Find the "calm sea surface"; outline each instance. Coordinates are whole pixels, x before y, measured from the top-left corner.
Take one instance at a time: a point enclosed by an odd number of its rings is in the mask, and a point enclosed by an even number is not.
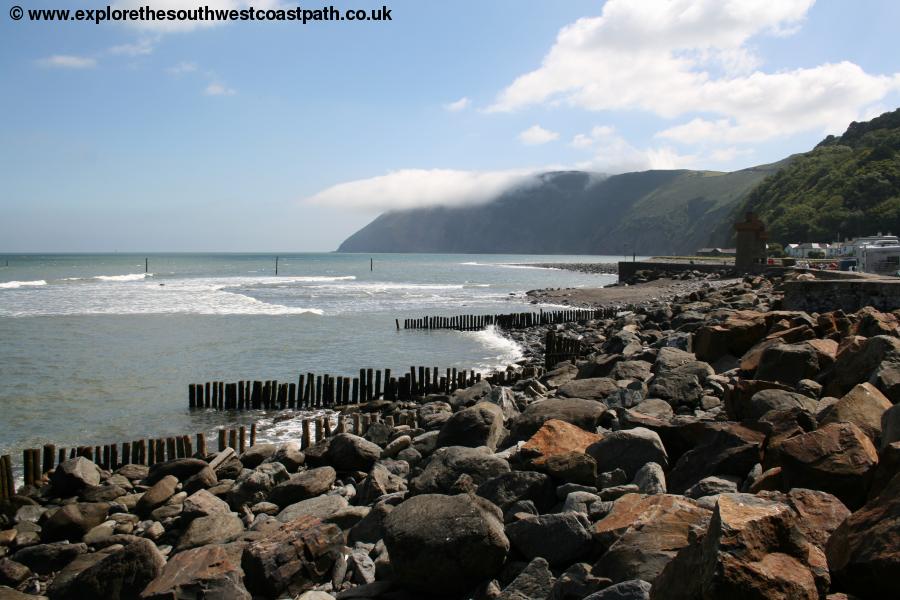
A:
[[[613,262],[620,257],[465,255],[374,255],[374,271],[370,271],[369,255],[326,254],[281,255],[278,276],[274,275],[275,255],[223,254],[149,254],[149,274],[144,274],[144,255],[0,255],[0,452],[21,463],[21,449],[52,442],[60,446],[99,444],[209,430],[220,424],[263,418],[262,437],[276,438],[290,430],[261,414],[239,415],[187,409],[187,384],[214,380],[269,379],[294,382],[300,372],[352,376],[362,367],[406,370],[412,365],[485,369],[506,365],[520,357],[519,347],[493,332],[446,332],[396,331],[394,320],[425,315],[536,310],[524,297],[525,290],[544,287],[597,286],[615,281],[615,277],[512,265],[531,262]]]

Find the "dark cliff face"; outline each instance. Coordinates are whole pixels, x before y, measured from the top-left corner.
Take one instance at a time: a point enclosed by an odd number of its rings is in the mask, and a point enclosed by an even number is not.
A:
[[[338,250],[343,252],[523,253],[560,254],[686,253],[708,244],[711,231],[760,180],[777,170],[776,164],[731,173],[679,170],[630,173],[608,177],[586,172],[557,172],[540,175],[533,184],[508,191],[490,202],[476,206],[423,208],[385,213],[347,239]]]

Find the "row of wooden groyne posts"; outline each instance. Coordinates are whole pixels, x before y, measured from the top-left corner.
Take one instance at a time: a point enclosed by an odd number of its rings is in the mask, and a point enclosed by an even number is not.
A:
[[[550,311],[528,312],[488,315],[428,316],[403,320],[403,329],[423,329],[427,330],[446,329],[461,331],[478,331],[493,326],[503,329],[522,329],[537,326],[559,324],[596,319],[612,318],[620,311],[633,309],[633,305],[623,306],[615,306],[587,309],[571,309]],[[395,321],[398,331],[401,327],[399,319]]]
[[[472,386],[483,379],[482,374],[472,370],[417,366],[397,378],[390,369],[360,369],[358,377],[301,374],[296,382],[261,381],[211,382],[188,385],[188,405],[190,409],[210,409],[226,411],[261,410],[332,409],[341,410],[341,406],[360,405],[376,400],[407,401],[430,394],[446,394]],[[110,444],[58,448],[53,444],[23,450],[22,469],[26,486],[38,484],[58,463],[77,457],[85,457],[105,469],[114,469],[129,463],[149,466],[172,459],[207,455],[206,432],[163,438],[150,438]],[[428,317],[404,320],[404,329],[434,329],[479,330],[493,325],[505,329],[522,328],[612,317],[627,307],[598,308],[495,315],[463,315],[455,317]],[[372,423],[381,421],[380,413],[351,412],[337,414],[334,427],[330,416],[302,419],[301,446],[305,448],[316,441],[344,431],[364,435]],[[551,330],[547,332],[545,342],[545,368],[577,358],[582,350],[580,340],[560,335]],[[257,427],[255,423],[247,427],[219,428],[217,432],[219,452],[231,448],[241,454],[247,447],[256,443]],[[0,501],[8,500],[15,492],[15,481],[11,455],[2,455],[0,459]],[[540,376],[543,370],[532,368],[529,372],[506,370],[491,373],[483,378],[493,385],[513,384],[525,375],[532,377]],[[410,410],[400,413],[400,423],[416,427],[416,411]],[[386,425],[395,426],[393,417],[385,417]]]

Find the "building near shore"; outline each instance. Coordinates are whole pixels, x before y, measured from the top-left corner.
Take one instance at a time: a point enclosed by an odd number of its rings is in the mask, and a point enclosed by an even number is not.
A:
[[[736,248],[701,248],[696,253],[697,256],[727,257],[734,257],[736,254]]]

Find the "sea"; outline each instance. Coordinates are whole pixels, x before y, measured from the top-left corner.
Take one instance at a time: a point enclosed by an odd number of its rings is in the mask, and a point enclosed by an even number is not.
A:
[[[428,315],[489,314],[537,310],[549,306],[531,304],[524,292],[536,288],[597,287],[614,282],[617,277],[535,267],[528,263],[615,262],[622,257],[590,256],[367,254],[311,254],[100,254],[0,255],[0,454],[9,454],[19,467],[23,449],[50,443],[63,447],[116,443],[142,438],[192,434],[230,424],[257,422],[260,440],[279,440],[296,435],[300,422],[259,411],[238,413],[188,409],[188,384],[210,381],[267,380],[296,381],[300,372],[354,377],[362,367],[406,372],[413,365],[473,369],[486,372],[520,360],[521,348],[494,329],[476,332],[397,330],[394,321]]]

